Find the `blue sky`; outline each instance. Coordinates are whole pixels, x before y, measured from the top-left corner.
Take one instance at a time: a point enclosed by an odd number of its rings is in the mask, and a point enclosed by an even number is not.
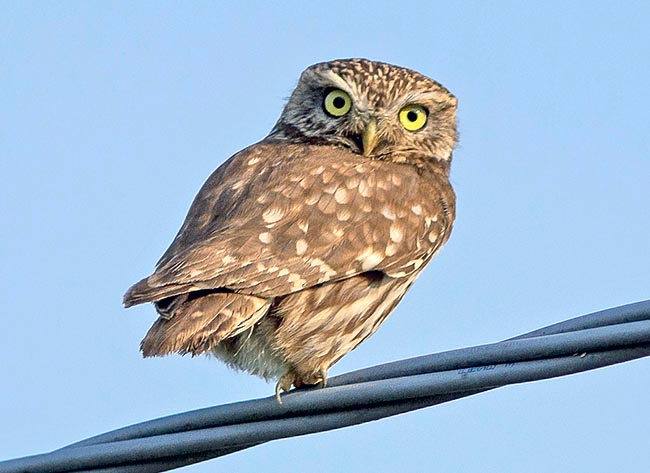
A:
[[[143,361],[137,345],[156,315],[150,306],[122,310],[121,295],[130,284],[149,273],[179,227],[192,198],[211,171],[236,151],[266,136],[304,67],[327,59],[362,56],[413,68],[445,84],[459,99],[460,144],[454,156],[452,178],[458,197],[457,222],[452,238],[378,333],[334,367],[331,374],[431,352],[496,341],[570,317],[650,297],[650,28],[650,8],[645,2],[409,2],[375,2],[365,5],[331,1],[312,3],[120,2],[0,2],[0,133],[3,324],[0,363],[0,459],[47,451],[98,433],[162,415],[271,394],[273,386],[208,359],[171,357]],[[514,472],[639,470],[647,465],[650,374],[649,359],[579,375],[508,388],[359,427],[271,443],[187,469],[193,471],[283,472],[304,466],[316,471],[459,471]]]

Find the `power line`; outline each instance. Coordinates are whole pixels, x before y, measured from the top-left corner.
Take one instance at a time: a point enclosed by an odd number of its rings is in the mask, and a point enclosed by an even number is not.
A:
[[[650,300],[606,310],[565,321],[501,342],[456,350],[388,363],[330,378],[327,388],[296,390],[282,396],[282,404],[278,404],[274,396],[182,413],[137,424],[90,438],[50,453],[0,462],[0,472],[73,472],[77,471],[110,472],[160,472],[221,456],[273,440],[346,427],[446,402],[507,385],[557,377],[620,363],[650,355]]]

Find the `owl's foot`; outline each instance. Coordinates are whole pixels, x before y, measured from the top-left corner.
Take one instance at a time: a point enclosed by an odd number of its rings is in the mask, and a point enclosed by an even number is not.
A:
[[[281,392],[289,392],[292,386],[298,388],[304,385],[314,385],[321,384],[323,388],[327,386],[327,369],[321,369],[318,373],[307,377],[303,377],[292,371],[288,372],[280,378],[276,385],[275,393],[278,403],[282,404],[281,396]]]

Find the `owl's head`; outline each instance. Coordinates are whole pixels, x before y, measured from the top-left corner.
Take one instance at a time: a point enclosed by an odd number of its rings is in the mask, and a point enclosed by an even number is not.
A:
[[[315,64],[304,71],[284,110],[269,137],[294,142],[342,146],[373,159],[383,159],[400,162],[435,160],[448,166],[457,137],[456,128],[456,98],[440,84],[414,71],[400,67],[364,59],[345,59]]]

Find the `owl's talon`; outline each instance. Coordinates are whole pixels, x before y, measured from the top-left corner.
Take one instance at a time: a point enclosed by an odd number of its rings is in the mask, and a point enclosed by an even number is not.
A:
[[[281,393],[281,386],[279,381],[276,385],[275,390],[275,395],[276,399],[279,404],[282,404]]]
[[[276,399],[280,405],[281,403],[282,405],[281,394],[282,391],[289,392],[291,388],[294,384],[298,383],[295,376],[291,371],[282,376],[278,381],[276,385],[275,391]]]
[[[320,374],[321,378],[322,388],[323,388],[327,387],[328,375],[328,374],[326,369],[321,369]]]

